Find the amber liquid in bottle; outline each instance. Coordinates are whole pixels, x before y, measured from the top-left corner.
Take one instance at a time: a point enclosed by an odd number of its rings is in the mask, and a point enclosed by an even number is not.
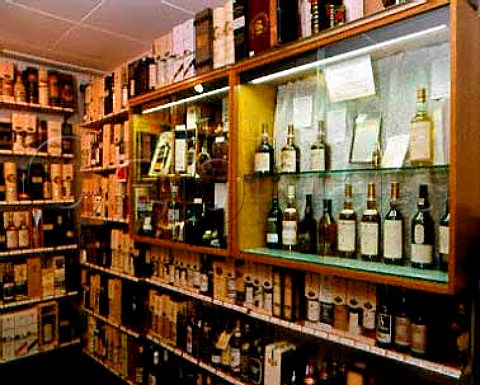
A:
[[[345,184],[345,195],[344,206],[340,213],[337,227],[338,237],[337,246],[339,254],[344,257],[352,258],[356,258],[356,235],[357,217],[352,200],[352,184]]]
[[[367,208],[363,213],[360,225],[360,251],[362,259],[369,261],[374,261],[378,262],[380,259],[380,227],[381,219],[376,206],[375,189],[375,183],[369,183],[368,187]]]
[[[337,226],[332,215],[332,199],[323,199],[323,214],[319,221],[318,232],[318,255],[334,255],[336,251],[337,231]]]
[[[296,145],[295,140],[294,131],[294,127],[291,123],[288,127],[287,140],[286,144],[282,147],[281,152],[281,172],[286,173],[296,173],[300,172],[300,148]]]
[[[390,209],[385,218],[383,226],[383,261],[388,264],[403,265],[404,263],[404,254],[403,250],[404,246],[404,219],[397,206],[397,202],[399,195],[399,186],[398,182],[391,182],[391,190]]]
[[[315,254],[317,246],[317,234],[316,221],[314,217],[313,211],[312,198],[312,194],[307,194],[306,197],[305,211],[303,219],[300,221],[298,231],[298,251],[305,253],[310,253]]]
[[[327,163],[328,147],[325,140],[325,125],[323,119],[318,122],[318,127],[317,138],[312,144],[310,148],[310,171],[325,171],[327,168]]]
[[[428,115],[426,107],[426,92],[425,88],[419,88],[417,91],[417,109],[415,114],[410,123],[410,138],[409,147],[410,161],[413,166],[428,166],[433,164],[434,140],[434,127],[431,117]]]
[[[260,145],[256,149],[254,161],[254,169],[255,173],[262,175],[272,175],[274,171],[274,148],[269,142],[268,125],[264,123],[262,126],[262,130],[261,141]]]
[[[283,249],[290,251],[296,250],[297,246],[297,241],[298,213],[296,208],[295,199],[295,186],[289,185],[287,188],[287,206],[283,212],[282,229],[282,239]]]
[[[279,204],[278,196],[274,195],[272,199],[272,205],[267,217],[266,241],[266,245],[268,248],[279,249],[282,247],[282,226],[283,216]]]

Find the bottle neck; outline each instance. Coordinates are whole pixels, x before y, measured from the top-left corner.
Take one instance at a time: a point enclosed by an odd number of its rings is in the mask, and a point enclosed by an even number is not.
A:
[[[367,201],[367,209],[372,210],[376,210],[376,202],[375,198],[371,197],[369,197]]]

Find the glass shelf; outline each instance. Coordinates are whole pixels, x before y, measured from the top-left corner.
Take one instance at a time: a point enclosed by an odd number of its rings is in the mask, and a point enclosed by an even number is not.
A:
[[[313,254],[309,254],[264,248],[243,249],[242,252],[281,259],[295,262],[301,262],[313,264],[344,269],[349,269],[361,272],[373,273],[399,277],[408,278],[444,284],[448,284],[448,273],[437,270],[420,269],[407,266],[402,266],[390,265],[379,262],[370,262],[359,259],[353,259],[331,256],[322,256]]]
[[[307,176],[311,176],[326,177],[330,176],[352,174],[352,173],[359,174],[374,174],[378,175],[399,174],[405,175],[412,174],[410,175],[425,173],[445,173],[449,171],[449,165],[436,165],[434,166],[412,167],[411,166],[399,168],[357,168],[359,167],[344,169],[339,169],[323,171],[302,171],[298,173],[284,173],[278,172],[273,174],[265,174],[267,175],[253,173],[244,175],[244,180],[248,181],[257,179],[268,178],[295,177],[299,178]]]

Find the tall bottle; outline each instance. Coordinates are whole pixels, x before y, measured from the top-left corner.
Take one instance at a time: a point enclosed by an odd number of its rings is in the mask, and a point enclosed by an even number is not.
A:
[[[423,269],[432,268],[433,258],[434,236],[434,222],[429,212],[430,208],[428,197],[428,186],[425,184],[420,184],[419,188],[418,209],[412,220],[411,227],[411,265],[414,267]]]
[[[295,185],[288,185],[287,190],[287,206],[284,211],[282,221],[282,241],[283,249],[290,251],[296,250],[297,245],[297,239],[298,213],[296,208],[295,197]]]
[[[332,199],[323,199],[323,214],[319,221],[318,230],[318,247],[317,247],[319,255],[331,255],[335,254],[336,250],[337,232],[337,226],[332,215]]]
[[[362,259],[369,261],[380,261],[380,227],[381,219],[377,209],[375,193],[375,183],[368,183],[367,207],[362,216],[360,224],[360,252]]]
[[[425,307],[426,299],[421,293],[417,293],[412,311],[411,322],[410,352],[414,356],[422,358],[426,356],[428,351],[428,333],[429,328],[426,316]]]
[[[294,128],[293,124],[288,124],[287,140],[286,144],[282,147],[281,152],[281,164],[280,171],[284,173],[296,173],[300,172],[300,148],[296,145],[295,141]]]
[[[237,319],[235,325],[230,341],[230,369],[233,373],[240,374],[241,368],[241,357],[242,335],[241,323],[240,319]]]
[[[325,122],[322,120],[318,120],[318,127],[317,138],[312,144],[310,148],[310,171],[324,171],[327,169],[327,165],[328,147],[325,140]]]
[[[174,240],[179,240],[178,234],[176,234],[175,226],[179,223],[180,219],[180,204],[178,201],[178,186],[175,184],[171,184],[171,193],[170,200],[167,205],[167,223],[171,232],[171,238]]]
[[[312,194],[307,194],[306,197],[305,211],[303,219],[299,222],[298,231],[298,251],[306,253],[310,253],[315,254],[317,249],[317,234],[316,221],[314,217],[313,211],[312,198]]]
[[[390,191],[391,196],[390,201],[390,209],[385,217],[383,225],[383,261],[388,264],[393,264],[400,265],[404,264],[404,219],[397,206],[397,202],[399,195],[399,182],[391,182]]]
[[[350,258],[356,258],[356,236],[357,216],[353,205],[352,196],[352,184],[345,184],[345,196],[343,209],[339,212],[339,218],[337,228],[337,245],[338,253],[342,256]]]
[[[394,318],[394,328],[395,332],[394,337],[394,343],[395,349],[401,352],[405,353],[409,352],[410,348],[411,330],[411,321],[409,311],[409,305],[407,301],[407,294],[405,289],[400,289],[397,295]]]
[[[378,346],[385,348],[392,348],[394,341],[394,317],[392,305],[392,297],[389,289],[386,285],[381,293],[380,300],[380,305],[377,311],[376,334],[376,342]]]
[[[433,122],[430,116],[428,115],[426,105],[426,88],[419,88],[417,91],[417,107],[416,112],[411,121],[410,126],[410,136],[409,147],[410,161],[413,166],[427,166],[433,164],[434,140],[434,129]]]
[[[262,127],[261,143],[257,148],[255,154],[254,165],[254,169],[255,173],[262,175],[272,175],[274,172],[274,150],[273,146],[269,142],[268,124],[264,123],[263,122]]]
[[[448,271],[449,257],[449,224],[450,216],[449,207],[449,203],[448,198],[445,205],[445,212],[440,220],[438,230],[438,245],[439,263],[441,271]]]
[[[282,227],[283,215],[281,210],[279,204],[278,196],[276,194],[272,199],[272,205],[267,217],[266,241],[266,245],[268,248],[279,249],[282,247]]]

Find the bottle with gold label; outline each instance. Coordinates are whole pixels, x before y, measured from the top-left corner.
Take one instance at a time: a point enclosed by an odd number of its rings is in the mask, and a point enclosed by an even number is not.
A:
[[[300,148],[296,145],[295,140],[294,127],[291,123],[288,125],[287,140],[285,145],[281,148],[281,163],[280,172],[287,173],[296,173],[300,172]]]
[[[428,166],[433,164],[434,140],[434,127],[432,119],[427,112],[426,101],[426,88],[419,88],[417,91],[417,107],[416,112],[410,123],[410,134],[409,153],[411,166]]]
[[[362,259],[369,261],[380,261],[380,225],[381,219],[377,209],[375,193],[375,183],[368,183],[367,207],[362,216],[360,224],[360,252]]]

